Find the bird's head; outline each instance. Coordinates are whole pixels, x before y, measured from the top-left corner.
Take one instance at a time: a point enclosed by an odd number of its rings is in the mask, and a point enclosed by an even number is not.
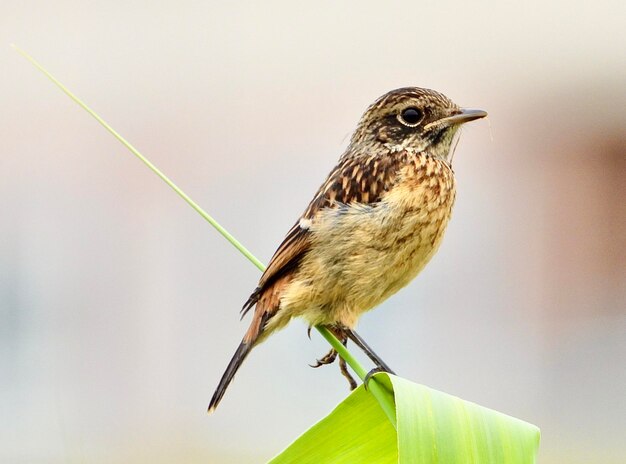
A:
[[[454,135],[462,124],[477,119],[485,117],[487,113],[481,110],[473,110],[461,108],[444,95],[433,90],[415,87],[408,87],[392,90],[375,101],[364,113],[351,139],[352,147],[363,145],[369,148],[384,147],[392,152],[410,150],[427,153],[444,159],[448,159]]]

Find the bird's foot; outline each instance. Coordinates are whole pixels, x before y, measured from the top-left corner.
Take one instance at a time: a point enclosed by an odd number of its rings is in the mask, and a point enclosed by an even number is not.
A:
[[[368,387],[368,384],[372,377],[376,374],[381,372],[385,372],[390,374],[395,375],[395,373],[389,369],[386,369],[382,367],[376,367],[368,372],[365,377],[363,381],[364,387],[367,391]]]
[[[337,352],[333,349],[331,349],[323,358],[316,360],[316,364],[310,364],[311,367],[316,368],[317,368],[324,365],[330,364],[334,362],[337,356]]]

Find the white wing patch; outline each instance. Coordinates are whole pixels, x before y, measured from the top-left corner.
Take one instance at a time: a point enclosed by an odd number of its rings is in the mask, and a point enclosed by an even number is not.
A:
[[[310,229],[312,225],[312,221],[309,219],[305,218],[301,218],[299,221],[299,227],[304,230],[308,230]]]

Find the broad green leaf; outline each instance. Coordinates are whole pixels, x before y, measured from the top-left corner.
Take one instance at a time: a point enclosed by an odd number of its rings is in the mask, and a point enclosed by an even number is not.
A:
[[[397,432],[372,395],[360,387],[323,419],[307,431],[282,453],[270,463],[362,463],[469,464],[534,464],[539,443],[539,429],[535,426],[495,411],[392,375],[378,374],[374,379],[384,386],[394,388]]]
[[[326,417],[309,429],[288,448],[270,462],[274,464],[292,463],[305,464],[335,463],[339,464],[370,463],[398,463],[397,433],[379,404],[370,393],[361,386],[355,390]]]
[[[445,393],[437,391],[396,376],[388,375],[394,389],[396,406],[399,463],[430,463],[521,464],[534,463],[539,444],[540,433],[538,428],[531,424]]]

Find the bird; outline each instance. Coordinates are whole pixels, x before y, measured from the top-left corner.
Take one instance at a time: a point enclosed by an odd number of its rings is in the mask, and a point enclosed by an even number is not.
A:
[[[390,91],[379,98],[364,112],[344,152],[300,217],[287,233],[242,309],[242,318],[254,308],[250,325],[222,377],[208,407],[209,414],[215,410],[237,371],[252,349],[296,317],[302,317],[311,326],[326,326],[344,345],[351,339],[376,364],[376,371],[393,372],[354,330],[359,317],[404,287],[422,270],[438,249],[451,215],[456,193],[454,175],[451,164],[460,128],[465,123],[488,116],[485,111],[461,108],[442,93],[421,87],[405,87]],[[331,364],[338,355],[332,350],[311,367]],[[356,384],[348,372],[344,361],[340,358],[340,369],[354,389]]]

